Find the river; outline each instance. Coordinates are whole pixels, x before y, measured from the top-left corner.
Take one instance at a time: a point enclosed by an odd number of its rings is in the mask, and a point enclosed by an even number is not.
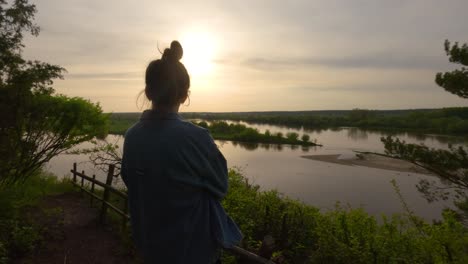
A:
[[[401,203],[390,181],[395,179],[405,200],[416,215],[423,217],[428,221],[441,218],[441,211],[445,206],[449,206],[450,202],[440,202],[428,203],[416,189],[416,185],[420,179],[438,180],[435,176],[387,170],[358,166],[348,166],[301,158],[306,155],[340,154],[344,156],[352,155],[354,150],[383,152],[383,145],[379,139],[389,133],[351,128],[317,130],[297,129],[268,125],[248,124],[240,122],[249,126],[254,127],[263,132],[267,129],[272,132],[296,132],[301,135],[307,133],[313,139],[324,146],[304,148],[286,145],[244,144],[228,141],[215,141],[228,161],[228,167],[238,167],[250,181],[261,186],[262,190],[276,189],[288,196],[325,210],[332,209],[338,201],[343,205],[353,207],[361,207],[369,213],[374,215],[398,213],[404,211]],[[69,175],[73,162],[78,162],[78,170],[85,170],[87,174],[96,174],[98,178],[104,179],[104,174],[87,163],[88,157],[84,155],[61,154],[49,162],[47,169],[60,177]],[[465,139],[449,136],[427,135],[404,133],[392,134],[408,142],[415,143],[423,143],[431,147],[442,148],[447,148],[448,143],[455,144],[468,144]],[[123,142],[122,136],[108,135],[108,142],[117,142],[121,146]],[[87,147],[90,143],[83,143],[80,147]]]

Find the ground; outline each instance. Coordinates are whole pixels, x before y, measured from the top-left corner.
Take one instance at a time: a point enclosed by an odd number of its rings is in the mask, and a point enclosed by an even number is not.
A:
[[[16,261],[13,263],[45,263],[50,264],[59,263],[64,264],[87,263],[113,263],[117,264],[122,263],[134,263],[136,259],[132,256],[131,249],[125,247],[117,232],[112,230],[110,225],[105,226],[98,224],[98,210],[94,208],[90,207],[89,196],[83,197],[79,192],[76,193],[67,193],[60,195],[47,197],[36,207],[28,209],[27,215],[44,230],[42,242],[36,251],[22,259]]]

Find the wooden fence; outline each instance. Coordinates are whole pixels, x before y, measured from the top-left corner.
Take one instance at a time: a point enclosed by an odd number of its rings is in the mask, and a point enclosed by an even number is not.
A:
[[[122,229],[125,229],[130,218],[128,211],[128,194],[112,186],[115,168],[114,165],[109,165],[108,173],[106,178],[106,182],[104,183],[96,179],[95,175],[90,176],[86,175],[84,171],[78,172],[76,163],[74,163],[72,171],[73,179],[72,183],[76,186],[79,187],[81,192],[90,195],[90,205],[92,206],[95,199],[101,203],[101,207],[99,215],[99,219],[100,223],[105,223],[108,209],[111,209],[121,217]],[[274,262],[244,249],[240,247],[235,246],[230,248],[223,249],[247,261],[247,263],[275,264]],[[123,199],[122,200],[121,209],[116,205],[111,203],[110,194],[113,193]],[[95,187],[96,185],[103,188],[102,197],[98,195]],[[77,177],[81,178],[79,182]]]

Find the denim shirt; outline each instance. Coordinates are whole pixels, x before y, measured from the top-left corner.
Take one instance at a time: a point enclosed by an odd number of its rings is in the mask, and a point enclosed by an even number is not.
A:
[[[142,115],[139,121],[126,132],[124,144],[122,167],[122,178],[128,190],[130,215],[133,235],[137,248],[142,252],[146,263],[196,263],[205,264],[214,262],[220,247],[231,247],[239,242],[242,236],[238,228],[225,212],[220,203],[228,189],[227,167],[226,161],[207,130],[182,120],[177,113],[163,113],[147,110]]]

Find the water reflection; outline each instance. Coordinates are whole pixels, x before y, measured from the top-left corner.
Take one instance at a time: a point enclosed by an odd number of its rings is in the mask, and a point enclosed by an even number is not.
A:
[[[311,146],[295,145],[279,144],[257,143],[247,142],[227,141],[221,140],[217,140],[218,144],[219,147],[223,147],[224,145],[229,143],[236,147],[239,147],[248,151],[254,151],[259,149],[270,150],[278,151],[289,150],[298,150],[299,148],[304,152],[308,152],[312,150],[316,150],[320,146]]]
[[[368,135],[367,131],[363,130],[353,127],[349,128],[348,127],[347,133],[349,138],[353,139],[354,140],[366,140],[368,137]]]

